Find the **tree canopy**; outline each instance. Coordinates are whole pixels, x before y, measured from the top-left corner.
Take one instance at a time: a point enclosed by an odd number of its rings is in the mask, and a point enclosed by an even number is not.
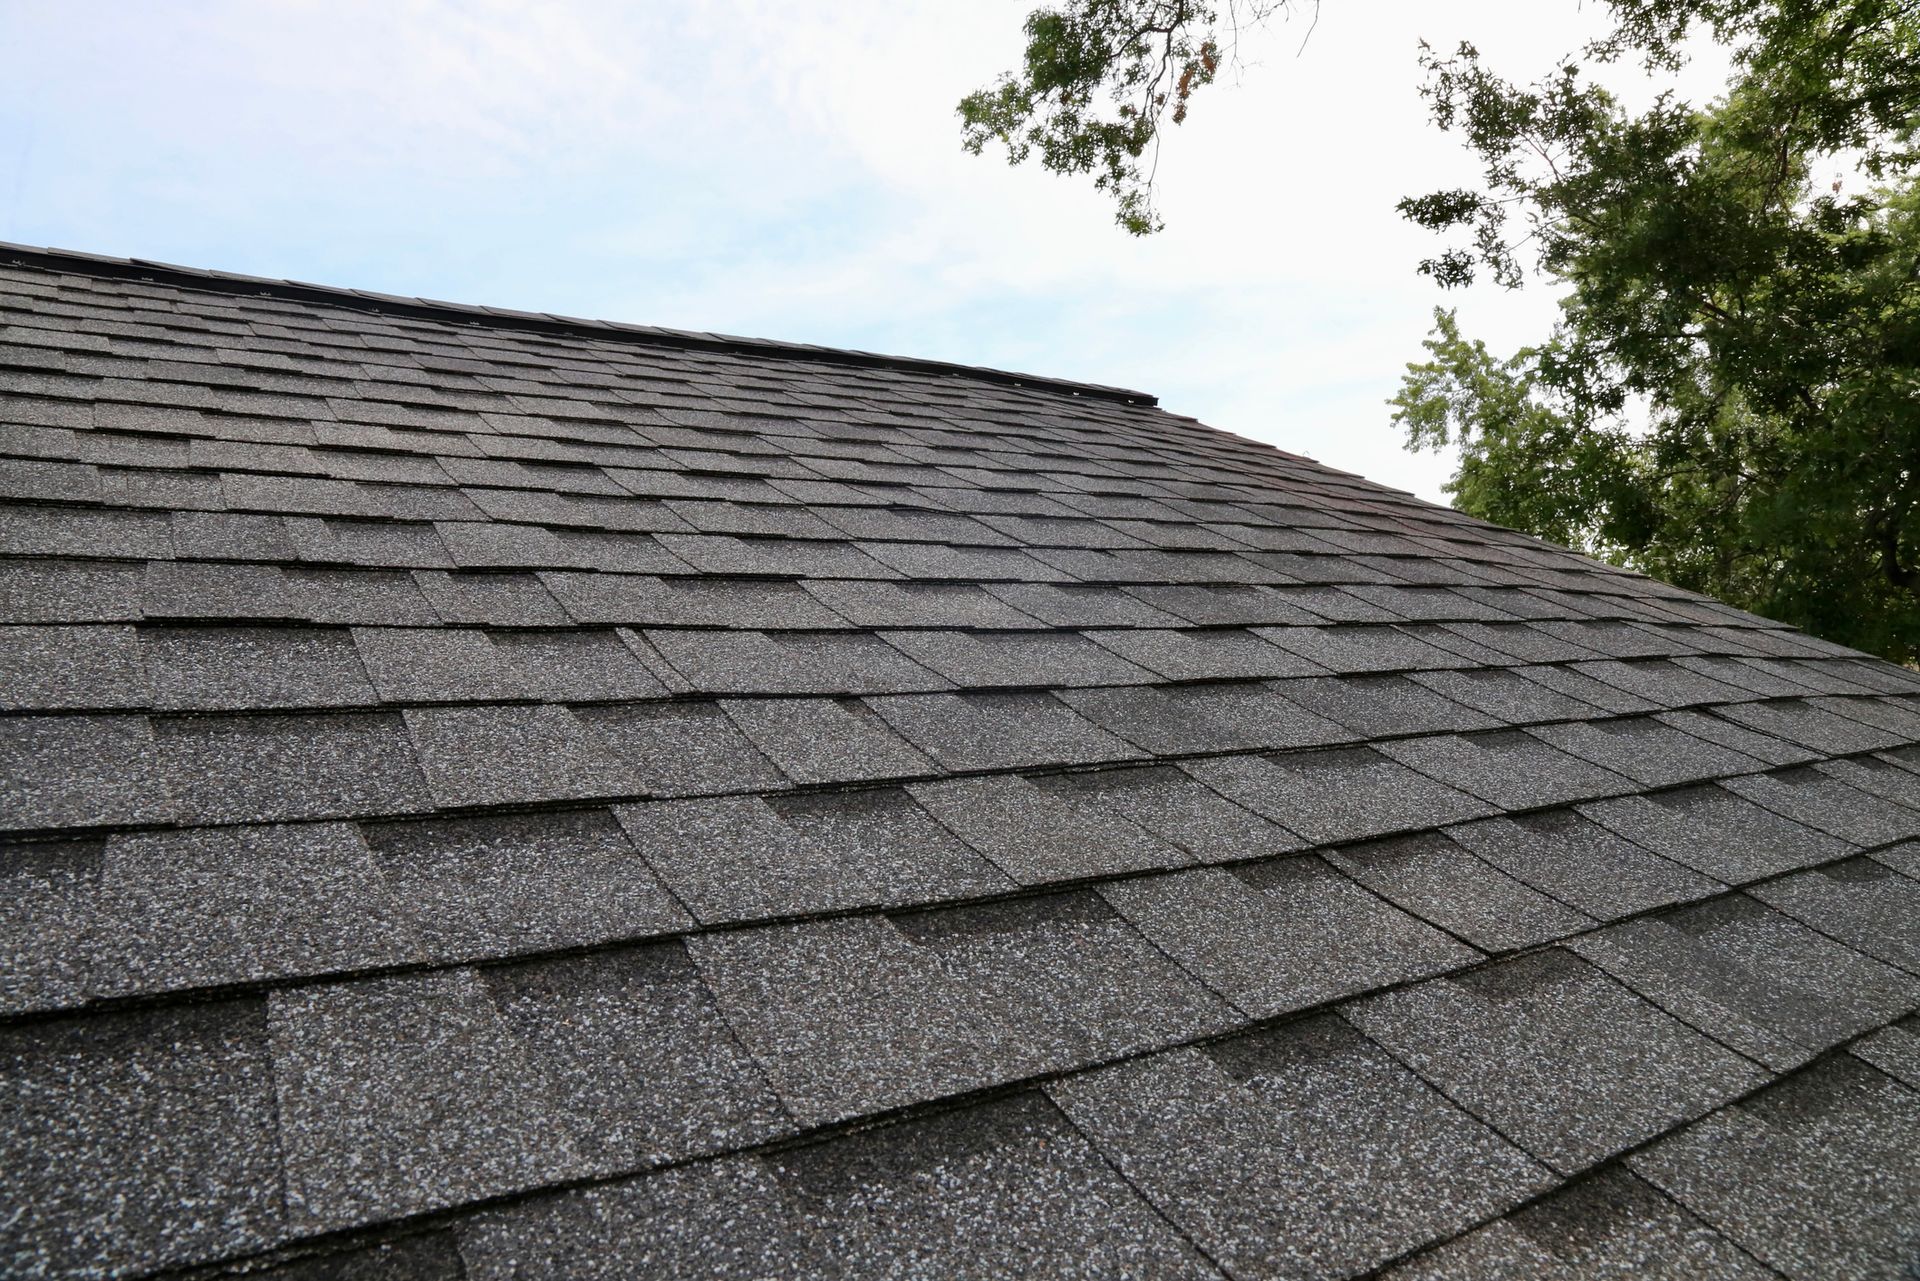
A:
[[[1407,197],[1399,211],[1452,241],[1417,268],[1447,288],[1485,277],[1511,288],[1541,278],[1562,295],[1558,322],[1538,343],[1503,358],[1461,333],[1454,313],[1439,310],[1425,360],[1410,365],[1393,410],[1412,447],[1458,450],[1460,467],[1448,488],[1457,507],[1905,662],[1920,657],[1920,210],[1915,129],[1920,121],[1920,0],[1606,0],[1612,29],[1541,78],[1519,83],[1493,72],[1472,44],[1419,55],[1434,126],[1461,139],[1480,166],[1479,185]],[[1004,111],[990,128],[967,117],[973,149],[1019,122],[1050,167],[1084,173],[1056,157],[1091,157],[1133,231],[1151,231],[1150,176],[1108,157],[1087,130],[1093,86],[1113,82],[1112,63],[1036,61],[1030,42],[1027,79],[1002,81]],[[1723,96],[1696,105],[1667,92],[1635,111],[1593,80],[1596,68],[1630,59],[1655,76],[1674,71],[1702,37],[1729,50],[1734,72]],[[1177,10],[1187,23],[1148,50],[1221,51],[1221,17],[1202,6],[1073,0],[1069,12],[1044,15],[1071,31],[1093,11]],[[1170,117],[1134,117],[1121,152],[1137,160]],[[1080,116],[1025,111],[1034,85],[1082,103]],[[1069,91],[1033,74],[1080,74]],[[1183,109],[1194,85],[1179,83],[1169,100]]]

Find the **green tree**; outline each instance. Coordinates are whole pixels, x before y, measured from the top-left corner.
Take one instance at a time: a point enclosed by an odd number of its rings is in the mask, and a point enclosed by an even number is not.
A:
[[[1456,241],[1419,266],[1443,287],[1487,277],[1509,288],[1537,276],[1562,295],[1559,319],[1544,340],[1504,359],[1464,336],[1445,310],[1393,403],[1411,447],[1458,450],[1461,463],[1449,489],[1458,507],[1902,661],[1920,657],[1920,200],[1915,130],[1920,118],[1920,0],[1606,0],[1612,30],[1534,83],[1511,82],[1487,68],[1471,44],[1444,54],[1422,46],[1423,90],[1437,128],[1459,136],[1482,170],[1478,185],[1403,199],[1405,216]],[[1075,0],[1029,18],[1027,70],[961,105],[970,149],[1001,138],[1017,162],[1036,148],[1049,168],[1097,175],[1131,231],[1152,231],[1151,176],[1136,163],[1217,67],[1234,30],[1207,5]],[[1655,77],[1678,71],[1690,40],[1710,39],[1730,52],[1734,72],[1722,97],[1695,105],[1666,92],[1637,112],[1592,80],[1592,69],[1633,62]],[[1111,91],[1151,86],[1160,59],[1200,59],[1201,74],[1174,83],[1172,116],[1149,116]],[[1143,15],[1160,22],[1149,44],[1102,36]],[[1091,108],[1101,90],[1135,111],[1103,122]]]

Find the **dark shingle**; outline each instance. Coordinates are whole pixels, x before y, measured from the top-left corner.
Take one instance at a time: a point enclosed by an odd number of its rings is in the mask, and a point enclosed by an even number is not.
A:
[[[132,627],[125,626],[0,626],[0,711],[127,708],[148,706],[148,689]]]
[[[226,984],[403,963],[425,959],[421,945],[354,829],[344,824],[290,824],[152,833],[114,837],[108,842],[100,882],[98,908],[112,923],[98,939],[92,989],[111,995]]]
[[[1873,845],[1920,834],[1920,813],[1856,788],[1815,768],[1802,767],[1727,780],[1723,786],[1776,813],[1860,845]]]
[[[1705,785],[1641,796],[1626,797],[1581,805],[1580,812],[1633,842],[1726,883],[1738,884],[1839,856],[1849,848],[1845,842],[1781,816],[1719,786]]]
[[[1570,1185],[1539,1202],[1444,1245],[1384,1274],[1385,1281],[1572,1281],[1578,1278],[1655,1278],[1671,1281],[1711,1278],[1715,1281],[1774,1281],[1775,1275],[1662,1193],[1617,1168]]]
[[[1824,868],[1803,872],[1753,888],[1753,896],[1862,952],[1914,973],[1920,973],[1920,884],[1873,859],[1853,859]]]
[[[986,589],[1002,601],[1047,624],[1060,627],[1152,627],[1176,624],[1180,619],[1139,598],[1140,594],[1117,591],[1109,587],[1047,582],[997,583],[986,584]]]
[[[691,920],[659,882],[606,810],[585,811],[366,825],[364,834],[400,905],[434,959],[447,961],[535,952],[638,937],[685,927]]]
[[[1732,1048],[1778,1072],[1790,1069],[1842,1040],[1878,1026],[1920,1000],[1920,981],[1863,956],[1744,895],[1734,895],[1653,917],[1642,918],[1572,942],[1572,949],[1651,1001]]]
[[[635,794],[640,789],[635,771],[609,752],[578,718],[562,706],[407,709],[406,723],[434,800],[444,806],[538,802]]]
[[[1085,811],[1092,824],[1109,814],[1118,814],[1161,839],[1187,851],[1197,861],[1205,863],[1261,858],[1299,848],[1299,839],[1276,824],[1228,800],[1184,772],[1168,766],[1145,766],[1041,776],[1030,780],[1042,789]]]
[[[1559,692],[1531,678],[1526,669],[1494,668],[1418,673],[1412,679],[1463,705],[1484,712],[1508,724],[1526,724],[1543,721],[1594,717],[1595,706]]]
[[[1440,978],[1362,1001],[1348,1010],[1361,1029],[1463,1106],[1563,1173],[1577,1171],[1708,1111],[1767,1079],[1754,1066],[1691,1030],[1565,951],[1549,949],[1452,978]]]
[[[484,572],[450,573],[432,570],[418,570],[412,577],[442,622],[453,624],[538,627],[566,625],[570,618],[535,574],[520,572]]]
[[[581,957],[523,964],[486,970],[484,981],[505,1022],[526,1048],[529,1060],[553,1086],[553,1103],[588,1167],[611,1173],[763,1141],[793,1128],[757,1067],[733,1036],[679,942],[669,942]]]
[[[798,583],[740,579],[668,578],[627,574],[545,573],[539,577],[575,621],[583,623],[616,623],[640,626],[702,626],[764,629],[831,628],[844,625],[843,619],[809,595]]]
[[[275,1140],[274,1091],[261,1002],[249,1000],[100,1015],[10,1027],[0,1037],[0,1165],[8,1171],[7,1220],[0,1241],[7,1271],[18,1276],[119,1275],[263,1248],[281,1235],[279,1156]]]
[[[375,703],[375,694],[348,633],[343,630],[287,627],[151,627],[140,630],[140,646],[155,693],[154,705],[161,709],[206,711],[343,707]]]
[[[1101,645],[1171,680],[1228,679],[1300,676],[1322,673],[1322,668],[1266,641],[1254,632],[1240,629],[1173,630],[1143,629],[1099,633]]]
[[[1034,625],[1035,619],[979,586],[962,584],[817,580],[804,583],[804,591],[858,627],[942,627],[1015,628]]]
[[[1428,828],[1490,812],[1484,803],[1406,768],[1368,748],[1329,751],[1215,758],[1191,762],[1184,769],[1232,799],[1316,843],[1355,839],[1405,830]]]
[[[87,992],[101,930],[96,901],[105,845],[96,840],[11,845],[0,854],[0,1012],[11,1013],[76,1005]]]
[[[1513,818],[1497,817],[1448,829],[1448,836],[1517,879],[1599,919],[1610,920],[1666,904],[1702,897],[1723,888],[1721,883],[1629,843],[1572,810],[1556,810]]]
[[[721,703],[728,716],[786,774],[798,783],[848,782],[939,773],[933,762],[892,731],[876,713],[856,699],[736,699]]]
[[[156,720],[154,729],[165,774],[177,796],[179,816],[192,822],[250,822],[371,815],[422,809],[428,805],[428,793],[403,723],[392,714],[317,714],[232,717],[181,717]]]
[[[117,558],[167,559],[171,554],[167,516],[158,513],[0,503],[0,554]]]
[[[1820,758],[1821,754],[1770,735],[1757,732],[1708,712],[1682,710],[1655,714],[1654,720],[1705,741],[1715,743],[1775,766],[1796,764]]]
[[[1278,689],[1291,701],[1366,738],[1494,728],[1500,723],[1486,714],[1460,704],[1405,676],[1389,675],[1295,680],[1283,683]]]
[[[288,571],[284,584],[291,614],[316,623],[403,626],[433,626],[441,621],[410,575],[399,571],[321,569]]]
[[[868,699],[867,704],[896,730],[947,769],[962,770],[1086,763],[1126,759],[1137,754],[1128,744],[1094,725],[1049,694],[1036,691],[955,695],[940,694]]]
[[[479,630],[447,628],[356,628],[353,643],[382,700],[395,703],[490,701],[528,697],[530,690],[501,659],[489,635]]]
[[[1559,750],[1523,730],[1402,740],[1383,744],[1380,750],[1409,766],[1506,809],[1519,809],[1636,791],[1630,780]]]
[[[1592,926],[1591,919],[1489,865],[1444,834],[1433,833],[1368,843],[1327,852],[1328,861],[1387,900],[1487,951],[1507,951],[1557,939]]]
[[[1134,1185],[1235,1277],[1340,1278],[1371,1268],[1433,1238],[1456,1232],[1551,1185],[1548,1172],[1450,1102],[1336,1017],[1325,1016],[1195,1049],[1178,1050],[1056,1083],[1048,1093]]]
[[[1075,802],[1079,799],[1020,777],[996,777],[915,784],[908,790],[938,820],[1019,883],[1027,885],[1186,864],[1192,860],[1186,853],[1116,812]]]
[[[785,787],[787,781],[714,702],[674,702],[578,709],[575,716],[591,732],[598,743],[636,777],[639,791],[650,795],[675,796]]]
[[[42,559],[0,559],[0,622],[15,624],[137,621],[142,615],[140,605],[141,568],[136,564]]]
[[[1630,1158],[1631,1168],[1762,1261],[1795,1281],[1825,1281],[1840,1277],[1896,1277],[1913,1263],[1914,1206],[1920,1203],[1920,1166],[1911,1156],[1920,1146],[1920,1096],[1846,1055],[1819,1064]]]
[[[1324,670],[1345,674],[1393,672],[1471,666],[1467,660],[1390,626],[1365,625],[1330,627],[1271,627],[1258,629],[1258,634]]]
[[[1254,1018],[1264,1018],[1473,962],[1479,954],[1372,895],[1315,856],[1285,858],[1228,870],[1208,868],[1112,883],[1101,892],[1153,942],[1211,988],[1221,992]]]
[[[1837,754],[1871,750],[1898,744],[1902,739],[1892,733],[1837,714],[1803,700],[1729,704],[1714,709],[1719,715],[1752,729],[1823,754]]]
[[[1073,632],[1016,631],[1012,632],[892,631],[881,633],[891,645],[952,682],[968,689],[1001,686],[1055,687],[1134,683],[1151,679],[1148,672],[1093,643],[1089,638]]]
[[[703,1276],[738,1281],[775,1276],[881,1276],[909,1261],[927,1277],[1053,1277],[1071,1281],[1130,1276],[1196,1281],[1217,1275],[1103,1163],[1085,1140],[1044,1100],[1030,1094],[767,1156],[732,1158],[488,1212],[460,1228],[461,1248],[471,1281],[502,1281],[525,1274],[566,1275],[585,1281],[626,1281],[637,1258],[659,1277]]]
[[[1651,717],[1630,718],[1540,726],[1533,731],[1535,735],[1573,754],[1623,774],[1648,787],[1660,787],[1764,769],[1767,763],[1689,735]]]
[[[1227,1012],[1097,902],[1079,894],[892,920],[870,917],[701,935],[688,943],[727,1017],[769,1074],[783,1102],[804,1122],[817,1123],[925,1100],[1221,1029],[1231,1022]]]
[[[667,689],[623,637],[631,634],[607,629],[574,629],[566,631],[518,631],[493,634],[496,656],[517,676],[517,683],[535,697],[550,701],[597,701],[636,700],[666,696]]]
[[[727,694],[835,694],[892,693],[944,689],[950,683],[874,636],[845,632],[772,632],[652,629],[645,633],[648,640],[697,691]]]
[[[164,821],[173,816],[176,808],[159,765],[153,728],[146,717],[137,715],[25,716],[0,718],[0,827],[11,830]]]
[[[278,991],[271,994],[269,1023],[284,1161],[289,1225],[306,1233],[387,1220],[585,1173],[551,1086],[518,1045],[478,978],[468,970],[449,971]]]
[[[277,566],[210,562],[178,562],[158,560],[147,563],[142,588],[142,612],[147,619],[281,619],[297,617],[306,612],[299,608],[282,571]]]
[[[702,922],[748,920],[862,906],[964,897],[1010,887],[1006,880],[929,819],[904,793],[890,789],[875,793],[843,793],[797,801],[748,797],[653,802],[619,807],[618,818],[640,852]],[[788,812],[817,821],[790,821]]]
[[[1090,720],[1155,755],[1313,746],[1352,740],[1353,733],[1299,707],[1281,695],[1273,683],[1231,682],[1216,684],[1160,686],[1152,685],[1061,691],[1058,697]]]

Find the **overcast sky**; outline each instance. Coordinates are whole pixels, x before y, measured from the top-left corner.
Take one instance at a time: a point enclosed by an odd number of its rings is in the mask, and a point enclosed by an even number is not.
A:
[[[1167,232],[1143,241],[1122,234],[1089,184],[960,152],[955,101],[1017,62],[1026,0],[737,0],[721,3],[201,0],[0,0],[0,239],[432,297],[923,356],[1143,388],[1174,410],[1436,499],[1449,463],[1404,452],[1385,405],[1441,301],[1460,304],[1467,328],[1503,350],[1542,333],[1553,307],[1546,293],[1442,295],[1413,270],[1432,242],[1393,213],[1397,197],[1471,177],[1458,144],[1428,127],[1417,92],[1416,42],[1476,41],[1496,68],[1529,75],[1580,44],[1595,19],[1593,0],[1458,1],[1328,0],[1309,41],[1299,20],[1255,41],[1242,82],[1209,89],[1163,150],[1159,171]]]

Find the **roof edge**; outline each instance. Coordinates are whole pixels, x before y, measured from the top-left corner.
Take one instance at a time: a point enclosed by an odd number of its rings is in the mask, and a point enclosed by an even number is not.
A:
[[[157,281],[191,289],[310,302],[382,314],[550,334],[628,341],[655,346],[949,376],[1147,407],[1158,406],[1157,396],[1136,390],[941,361],[763,339],[698,332],[418,298],[182,266],[150,260],[122,258],[0,241],[0,263],[95,276]]]

